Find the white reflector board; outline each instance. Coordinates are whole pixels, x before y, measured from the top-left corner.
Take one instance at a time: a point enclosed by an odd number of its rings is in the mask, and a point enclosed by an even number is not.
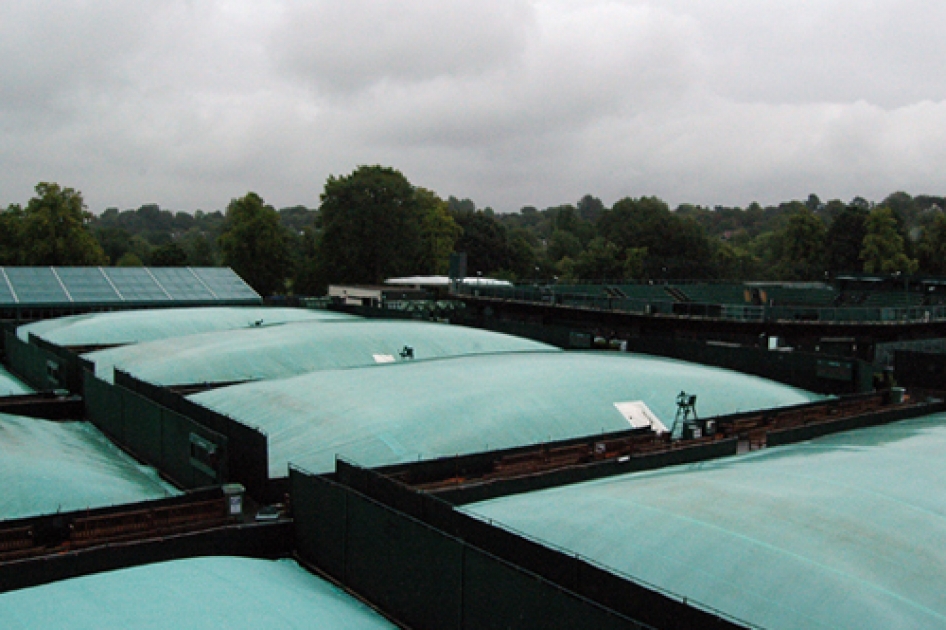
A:
[[[373,357],[376,363],[394,363],[395,359],[393,355],[385,354],[374,354]]]
[[[658,433],[663,433],[669,431],[666,427],[647,406],[643,401],[634,401],[630,402],[618,402],[613,404],[617,409],[633,428],[638,428],[649,427],[654,431]]]

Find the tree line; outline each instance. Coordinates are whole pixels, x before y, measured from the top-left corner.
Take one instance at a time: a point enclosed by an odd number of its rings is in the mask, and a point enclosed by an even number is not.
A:
[[[609,208],[598,198],[587,194],[575,203],[540,209],[528,206],[511,213],[497,213],[468,199],[442,198],[432,191],[412,184],[398,170],[380,166],[361,166],[349,175],[328,177],[317,209],[298,206],[276,210],[253,192],[232,200],[225,211],[171,212],[151,203],[134,210],[107,209],[98,217],[87,211],[79,191],[41,182],[26,205],[13,204],[0,213],[0,265],[230,266],[262,294],[321,295],[329,283],[379,284],[391,276],[445,274],[452,252],[466,252],[469,273],[519,280],[694,279],[816,281],[847,273],[946,275],[946,198],[895,192],[877,204],[861,198],[823,202],[816,196],[765,207],[753,202],[747,208],[683,204],[674,209],[657,197],[623,198]]]

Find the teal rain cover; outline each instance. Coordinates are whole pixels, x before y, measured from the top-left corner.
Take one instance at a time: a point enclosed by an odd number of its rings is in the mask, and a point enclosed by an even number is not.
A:
[[[499,449],[630,429],[630,425],[614,403],[643,401],[668,428],[672,425],[680,390],[698,395],[697,411],[702,417],[809,402],[821,397],[798,389],[742,373],[675,360],[623,353],[585,352],[532,352],[472,356],[439,360],[408,362],[349,370],[327,370],[285,379],[237,385],[191,395],[191,400],[263,431],[269,437],[270,477],[286,477],[289,462],[316,473],[332,471],[336,454],[366,467]]]
[[[130,310],[87,314],[43,320],[17,327],[17,337],[26,342],[31,333],[59,346],[116,345],[156,340],[204,332],[266,326],[294,321],[333,320],[358,320],[355,316],[322,310],[291,308],[259,307],[192,307],[178,308]]]
[[[0,413],[0,520],[4,520],[144,501],[181,494],[173,487],[162,481],[154,469],[139,464],[113,444],[91,424],[84,422],[54,422]]]
[[[392,630],[396,627],[365,605],[326,581],[306,571],[291,560],[276,561],[235,557],[197,557],[105,572],[0,594],[0,625],[6,630],[53,628],[69,630],[121,630],[146,628],[256,630],[268,629],[303,630]]]
[[[757,627],[776,630],[946,628],[946,415],[938,414],[883,426],[842,433],[795,445],[766,449],[737,457],[612,478],[501,498],[464,507],[468,512],[560,548],[707,609],[713,609]]]
[[[536,351],[561,352],[557,348],[523,338],[472,328],[437,323],[373,319],[369,320],[344,321],[344,325],[327,325],[324,320],[197,334],[97,351],[83,355],[95,364],[96,376],[112,383],[114,367],[145,381],[163,386],[283,378],[317,370],[362,367],[381,364],[488,353]]]

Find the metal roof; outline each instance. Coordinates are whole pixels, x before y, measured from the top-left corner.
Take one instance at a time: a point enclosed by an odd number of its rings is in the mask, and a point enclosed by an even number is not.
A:
[[[356,320],[360,318],[345,314],[319,310],[293,308],[220,306],[134,310],[94,313],[44,320],[17,327],[17,337],[26,342],[31,333],[59,346],[86,346],[137,343],[204,332],[268,326],[294,321]]]
[[[517,495],[465,506],[468,511],[673,594],[758,627],[783,630],[825,628],[946,628],[946,545],[946,458],[946,413],[835,435],[795,445],[768,449],[736,457]]]
[[[260,304],[261,297],[230,268],[149,267],[0,267],[0,307],[19,306],[50,306],[139,305],[163,304],[176,302],[227,303]]]
[[[176,495],[178,491],[161,480],[156,471],[141,465],[111,443],[91,424],[84,422],[54,422],[5,414],[0,414],[0,506],[0,520],[130,503]]]
[[[669,427],[676,411],[676,398],[681,389],[698,396],[699,415],[707,416],[808,402],[821,397],[757,377],[675,360],[622,353],[586,352],[532,352],[473,356],[344,370],[327,370],[290,378],[237,385],[190,395],[193,401],[262,430],[269,438],[270,477],[285,477],[289,461],[314,473],[333,471],[336,453],[366,467],[526,445],[629,429],[630,425],[614,403],[642,401]]]
[[[557,348],[523,338],[471,328],[435,323],[401,320],[344,320],[327,326],[325,321],[307,321],[275,326],[246,328],[199,334],[113,348],[85,354],[85,358],[95,363],[96,376],[111,383],[115,367],[145,381],[163,386],[283,378],[317,370],[362,367],[385,363],[501,352],[562,352]]]
[[[132,628],[186,628],[195,630],[225,628],[253,630],[262,628],[364,630],[395,629],[393,625],[367,606],[328,582],[304,570],[292,560],[266,560],[236,557],[197,557],[104,572],[0,594],[0,617],[6,630],[54,628],[113,630]]]

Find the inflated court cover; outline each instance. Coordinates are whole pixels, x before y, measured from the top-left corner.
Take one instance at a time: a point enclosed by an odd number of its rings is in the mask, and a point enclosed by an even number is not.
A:
[[[615,404],[642,400],[669,428],[676,412],[676,397],[682,389],[698,396],[697,411],[702,417],[809,402],[820,396],[742,373],[674,360],[622,353],[584,352],[529,352],[471,356],[439,360],[413,361],[355,369],[319,371],[291,378],[236,385],[194,394],[191,400],[263,431],[269,438],[270,477],[286,477],[289,461],[316,474],[333,470],[336,454],[366,467],[513,447],[630,429],[630,425]]]
[[[502,498],[463,507],[469,512],[586,558],[698,605],[717,610],[758,627],[776,630],[805,630],[835,628],[946,628],[946,415],[939,414],[874,428],[864,429],[720,460],[612,478]]]

